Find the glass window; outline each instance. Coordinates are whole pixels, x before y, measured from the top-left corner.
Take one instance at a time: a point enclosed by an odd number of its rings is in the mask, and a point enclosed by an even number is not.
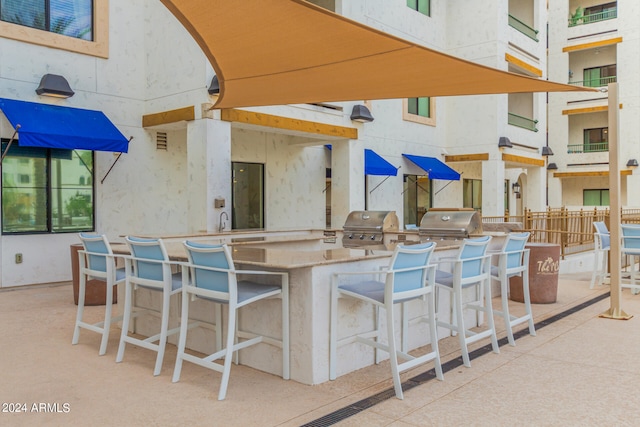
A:
[[[21,147],[14,141],[2,163],[2,234],[21,233],[48,233],[90,231],[94,229],[94,190],[92,185],[93,167],[93,152],[84,150],[59,150],[34,147]],[[7,142],[3,141],[3,152]]]
[[[482,180],[467,179],[463,179],[463,207],[468,208],[472,208],[476,210],[481,211],[482,207]]]
[[[584,146],[583,148],[584,152],[595,152],[608,151],[608,127],[599,128],[587,129],[584,130]]]
[[[264,229],[264,164],[232,162],[232,229]]]
[[[421,97],[419,98],[408,98],[408,113],[410,114],[417,115],[428,118],[431,117],[430,104],[430,97]]]
[[[610,206],[609,189],[584,189],[583,192],[583,206]]]
[[[615,63],[611,65],[584,69],[583,74],[583,85],[587,87],[600,87],[605,86],[609,83],[616,82],[616,77],[617,67]]]
[[[407,0],[407,6],[412,9],[417,11],[427,16],[430,16],[430,0]]]
[[[408,175],[404,175],[403,202],[404,225],[414,225],[419,226],[422,217],[432,205],[432,181],[425,176]]]
[[[85,40],[93,40],[93,0],[0,0],[0,20],[7,22]]]

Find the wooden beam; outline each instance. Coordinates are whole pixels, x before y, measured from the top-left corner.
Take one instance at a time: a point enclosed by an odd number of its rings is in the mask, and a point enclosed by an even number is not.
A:
[[[586,177],[602,177],[609,176],[609,171],[583,171],[581,172],[554,172],[553,176],[557,178],[565,178]],[[625,176],[632,175],[632,170],[621,170],[620,173],[621,176]]]
[[[594,107],[590,107],[571,109],[563,110],[561,114],[565,115],[584,114],[597,112],[608,111],[608,106],[596,106]],[[623,104],[621,103],[620,102],[619,107],[621,109],[623,108]]]
[[[510,63],[515,65],[522,69],[523,69],[539,77],[543,75],[543,71],[513,56],[508,53],[505,53],[505,60]]]
[[[175,123],[181,121],[190,121],[195,120],[195,107],[193,106],[156,113],[143,115],[142,120],[142,126],[147,127]]]
[[[595,48],[600,47],[621,43],[624,39],[622,37],[619,37],[610,39],[587,43],[580,44],[571,46],[567,46],[563,48],[563,52],[567,52],[576,51]]]
[[[480,153],[478,154],[473,154],[451,155],[445,155],[445,163],[454,162],[459,162],[480,161],[484,161],[489,160],[489,153]]]
[[[288,130],[348,139],[358,139],[358,128],[346,127],[296,119],[285,117],[236,109],[221,109],[221,120],[229,122],[234,122],[266,127]]]
[[[530,165],[543,167],[546,163],[544,159],[538,159],[520,156],[510,154],[506,154],[502,153],[502,160],[508,162],[513,162],[526,165]]]

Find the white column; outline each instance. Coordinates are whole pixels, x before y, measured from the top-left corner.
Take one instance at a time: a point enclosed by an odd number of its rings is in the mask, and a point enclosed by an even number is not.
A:
[[[546,211],[546,184],[545,179],[546,167],[536,167],[530,166],[527,171],[527,188],[523,189],[525,197],[525,206],[535,212]]]
[[[332,142],[332,153],[331,167],[332,171],[331,184],[331,228],[342,228],[347,217],[351,211],[364,209],[364,145],[362,141],[354,140],[346,140],[342,141]]]
[[[205,118],[189,122],[187,130],[187,151],[188,185],[185,190],[188,195],[188,232],[217,232],[219,229],[221,212],[226,212],[229,219],[224,221],[226,230],[231,229],[231,123],[218,120]],[[214,208],[214,199],[223,199],[225,203],[225,208]]]
[[[504,162],[501,160],[488,160],[482,162],[482,215],[487,216],[504,216],[504,189],[505,173]]]
[[[562,190],[562,180],[559,178],[555,178],[553,175],[555,171],[551,170],[547,172],[548,180],[548,206],[555,207],[563,207]]]

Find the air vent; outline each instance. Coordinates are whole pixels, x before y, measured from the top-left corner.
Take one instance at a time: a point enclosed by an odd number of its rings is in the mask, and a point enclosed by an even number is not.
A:
[[[167,151],[167,140],[168,142],[167,133],[165,132],[157,132],[156,137],[156,146],[157,150],[163,150]]]

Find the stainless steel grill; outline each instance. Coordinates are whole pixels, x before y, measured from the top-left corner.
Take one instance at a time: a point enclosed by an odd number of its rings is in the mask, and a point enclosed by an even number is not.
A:
[[[384,236],[384,232],[391,231],[398,231],[399,222],[395,211],[353,211],[348,215],[343,228],[343,237],[342,242],[344,247],[357,247],[377,245],[383,244]]]
[[[458,240],[470,237],[472,235],[479,235],[483,233],[481,215],[475,210],[468,208],[460,208],[456,209],[444,208],[432,208],[422,218],[419,229],[419,233],[421,240]]]

